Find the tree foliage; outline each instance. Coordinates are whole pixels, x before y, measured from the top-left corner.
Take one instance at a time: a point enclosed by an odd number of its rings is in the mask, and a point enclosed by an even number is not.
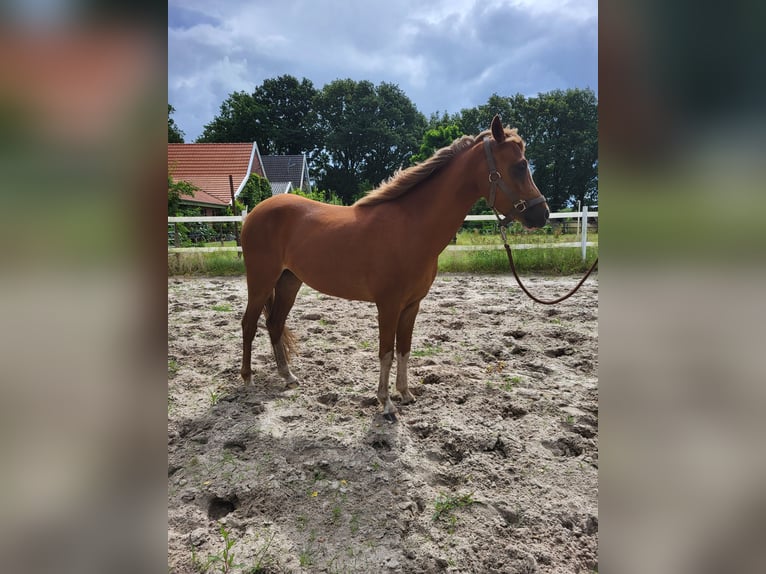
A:
[[[347,204],[351,203],[365,191],[370,189],[389,177],[398,169],[409,165],[412,155],[416,152],[426,123],[424,117],[398,86],[384,82],[375,87],[370,81],[335,80],[326,85],[318,95],[316,102],[320,129],[321,147],[314,157],[314,171],[321,186],[334,191]]]
[[[179,214],[180,210],[180,199],[181,195],[194,196],[194,192],[199,189],[189,182],[183,181],[175,181],[171,173],[168,173],[168,216],[175,216]]]
[[[554,211],[574,204],[578,201],[593,204],[597,202],[598,164],[598,147],[597,102],[593,90],[571,89],[566,91],[556,90],[528,98],[520,94],[509,97],[503,97],[493,94],[486,103],[475,108],[462,110],[459,126],[467,133],[476,134],[488,128],[494,115],[499,113],[505,125],[517,128],[527,147],[526,155],[533,169],[534,180]]]
[[[499,113],[505,125],[517,128],[527,145],[527,153],[536,183],[554,211],[578,202],[597,203],[598,163],[597,101],[593,91],[588,89],[557,90],[529,97],[519,94],[508,96],[492,94],[484,104],[455,113],[434,113],[427,120],[398,86],[384,82],[376,86],[372,82],[338,79],[317,90],[309,80],[285,75],[266,80],[251,93],[233,92],[221,105],[219,113],[205,128],[197,142],[257,142],[262,154],[307,154],[311,171],[319,187],[333,193],[347,205],[392,175],[396,170],[426,159],[438,149],[449,144],[462,134],[476,135],[488,128],[494,115]]]
[[[250,175],[243,189],[237,197],[238,202],[249,211],[253,209],[260,202],[272,196],[272,190],[270,182],[265,178],[254,173]]]
[[[424,161],[431,157],[437,150],[450,145],[457,139],[464,135],[460,127],[455,124],[441,124],[427,130],[423,137],[418,153],[413,155],[411,159],[413,164]]]
[[[258,142],[264,137],[262,125],[264,121],[265,115],[263,108],[255,99],[252,94],[248,94],[242,90],[230,94],[228,98],[221,104],[219,114],[209,123],[204,126],[203,132],[196,142],[217,143],[231,143]]]
[[[168,143],[184,143],[184,133],[177,125],[174,120],[171,116],[175,111],[174,107],[168,103]]]
[[[219,114],[209,123],[205,125],[198,142],[222,143],[257,142],[261,153],[265,155],[276,154],[294,154],[311,153],[317,144],[318,129],[314,104],[316,92],[311,81],[304,78],[300,81],[288,74],[278,78],[266,80],[250,94],[243,91],[234,92],[221,104]]]

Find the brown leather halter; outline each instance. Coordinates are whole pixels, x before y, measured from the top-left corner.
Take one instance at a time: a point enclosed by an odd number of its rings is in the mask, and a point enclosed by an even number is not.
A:
[[[514,192],[503,182],[501,173],[497,170],[491,150],[490,137],[484,136],[483,143],[489,169],[489,180],[490,184],[489,205],[494,212],[499,222],[501,235],[513,274],[523,292],[536,302],[547,305],[556,304],[570,297],[579,289],[598,264],[598,257],[586,273],[571,291],[560,297],[550,300],[542,300],[530,293],[521,281],[515,267],[505,231],[509,224],[510,220],[507,215],[502,218],[494,205],[497,186],[507,196],[516,210],[521,213],[534,206],[546,201],[545,197],[541,195],[528,201],[523,199],[514,200]]]
[[[526,200],[521,198],[515,199],[516,194],[506,185],[502,178],[502,174],[497,170],[491,148],[491,139],[488,135],[483,138],[483,144],[487,161],[489,168],[489,176],[490,190],[488,203],[500,220],[500,218],[497,211],[494,206],[497,187],[506,195],[511,202],[513,206],[519,213],[523,213],[528,209],[546,201],[545,197],[541,195],[530,200]],[[507,226],[508,216],[504,215],[505,219],[500,221],[502,226]]]

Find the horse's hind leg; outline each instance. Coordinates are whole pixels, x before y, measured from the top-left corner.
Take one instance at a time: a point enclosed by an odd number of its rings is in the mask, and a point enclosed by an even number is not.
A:
[[[279,374],[286,380],[288,388],[298,385],[299,381],[292,373],[289,368],[290,353],[294,349],[295,337],[285,325],[286,319],[294,303],[302,282],[290,270],[284,270],[274,289],[274,298],[268,310],[267,325]]]
[[[247,307],[242,319],[243,349],[241,375],[246,385],[251,384],[252,380],[251,360],[252,344],[254,338],[257,330],[257,324],[270,293],[267,293],[261,297],[249,295]]]
[[[396,376],[396,388],[399,392],[401,396],[403,405],[414,402],[415,398],[409,390],[407,371],[411,347],[413,329],[416,317],[419,310],[420,301],[411,304],[402,311],[397,327],[396,338],[397,371]]]
[[[241,375],[246,385],[252,383],[251,357],[252,343],[256,333],[258,321],[268,301],[273,295],[274,286],[277,281],[279,270],[271,274],[263,272],[263,268],[258,267],[256,272],[252,270],[257,267],[251,263],[247,276],[248,292],[248,303],[242,319],[243,349]]]

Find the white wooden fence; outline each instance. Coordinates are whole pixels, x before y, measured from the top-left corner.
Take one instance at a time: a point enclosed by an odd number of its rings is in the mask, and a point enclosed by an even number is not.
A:
[[[598,246],[598,242],[587,242],[587,224],[588,218],[598,218],[598,211],[589,211],[588,206],[584,206],[580,212],[556,212],[550,214],[549,219],[562,219],[569,218],[578,220],[578,234],[581,240],[574,242],[554,242],[523,244],[512,244],[513,249],[529,249],[575,247],[581,247],[582,260],[586,260],[586,247]],[[230,216],[190,216],[168,217],[168,225],[191,222],[208,223],[243,222],[247,214],[245,210],[240,215]],[[168,253],[219,252],[223,251],[242,252],[241,246],[214,246],[212,247],[168,247]],[[503,249],[503,245],[499,244],[471,245],[448,245],[445,250],[454,251],[462,251]],[[467,215],[464,221],[497,221],[495,215]]]

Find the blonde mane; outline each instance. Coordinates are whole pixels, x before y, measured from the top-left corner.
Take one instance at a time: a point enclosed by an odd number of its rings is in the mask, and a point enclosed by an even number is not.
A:
[[[482,141],[484,137],[491,134],[490,130],[486,130],[475,136],[463,136],[453,141],[453,143],[436,151],[429,159],[403,170],[399,170],[377,188],[355,202],[354,206],[371,206],[398,198],[406,193],[448,164],[453,158]],[[516,142],[524,152],[524,143],[515,128],[511,129],[505,128],[504,131],[507,139]]]

